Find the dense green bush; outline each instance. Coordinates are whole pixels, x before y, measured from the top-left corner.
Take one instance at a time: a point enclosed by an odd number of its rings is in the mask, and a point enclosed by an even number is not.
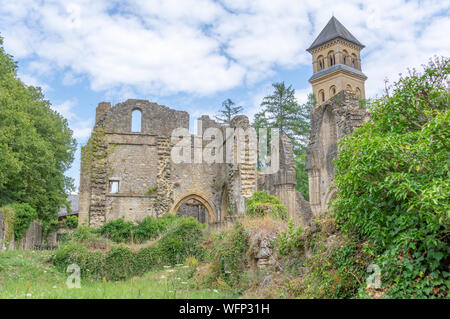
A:
[[[181,218],[185,218],[183,217],[182,217],[170,214],[164,214],[163,216],[158,218],[157,221],[157,222],[159,233],[162,233],[166,231],[170,225]]]
[[[80,242],[85,243],[96,239],[100,236],[99,235],[96,230],[91,228],[87,226],[82,225],[78,227],[70,234],[70,240],[77,242]]]
[[[36,210],[27,203],[14,203],[9,206],[14,210],[14,236],[16,241],[21,240],[26,233],[32,221],[37,219],[38,216]]]
[[[167,230],[163,233],[157,244],[159,249],[162,263],[169,264],[183,263],[187,257],[191,257],[202,258],[204,254],[204,250],[201,246],[203,235],[202,229],[205,227],[195,219],[190,217],[188,218],[178,218],[168,226]]]
[[[136,254],[124,246],[115,246],[105,253],[89,251],[86,247],[88,243],[100,239],[98,234],[87,226],[81,226],[73,232],[68,243],[59,247],[55,252],[52,258],[53,263],[60,271],[65,271],[70,264],[75,263],[80,267],[82,278],[96,279],[121,280],[134,276],[142,274],[157,266],[182,263],[189,257],[202,258],[205,253],[201,245],[203,237],[203,224],[192,218],[184,218],[172,216],[160,219],[159,229],[163,231],[160,239],[152,245],[141,249]],[[111,225],[109,229],[116,230]]]
[[[147,216],[149,217],[144,218],[138,225],[134,227],[133,232],[133,240],[136,242],[143,242],[149,239],[152,239],[157,238],[160,232],[160,226],[157,218],[151,216]]]
[[[133,231],[134,235],[134,240],[139,243],[141,243],[147,240],[156,238],[162,233],[167,230],[170,224],[176,221],[179,217],[170,214],[166,214],[161,217],[157,218],[150,216],[146,217],[139,223],[135,226]]]
[[[138,254],[132,252],[129,248],[122,246],[118,246],[111,248],[107,253],[98,252],[94,252],[87,249],[85,245],[81,243],[71,242],[66,245],[59,247],[52,256],[52,262],[58,270],[65,272],[68,266],[72,264],[76,264],[80,267],[81,273],[81,277],[94,280],[98,280],[105,279],[114,281],[126,279],[149,270],[156,265],[152,264],[143,264],[150,260],[143,258],[138,258]]]
[[[131,222],[125,222],[123,217],[119,219],[113,220],[106,223],[101,227],[98,230],[99,233],[115,242],[121,243],[131,241],[132,235],[134,228],[134,224]]]
[[[281,232],[278,236],[278,256],[288,256],[296,253],[301,248],[303,248],[304,244],[303,239],[299,236],[304,232],[300,224],[296,229],[294,223],[291,219],[288,225],[288,230]]]
[[[97,230],[98,233],[118,243],[134,242],[139,243],[145,242],[147,240],[154,239],[156,238],[169,227],[169,225],[181,218],[177,216],[169,214],[165,214],[163,217],[157,218],[150,216],[146,217],[136,225],[131,222],[125,222],[123,218],[107,222],[102,227]]]
[[[371,260],[371,256],[366,253],[365,249],[358,240],[349,240],[348,238],[339,245],[328,248],[326,244],[327,236],[319,232],[312,235],[310,243],[313,252],[306,258],[304,270],[301,275],[302,280],[299,286],[295,287],[296,291],[296,295],[302,298],[353,298],[361,285],[365,284],[365,280],[367,267]]]
[[[138,252],[136,258],[137,258],[136,263],[136,271],[140,274],[142,274],[161,264],[161,259],[160,252],[157,246],[153,245],[154,246],[150,246],[143,248],[141,248]]]
[[[214,262],[216,275],[232,287],[238,285],[247,264],[247,252],[249,248],[249,243],[247,234],[242,224],[238,220],[231,231],[218,234],[214,241],[214,245],[211,254]]]
[[[287,220],[288,214],[286,207],[282,204],[278,198],[272,195],[267,194],[266,190],[255,192],[247,201],[247,207],[246,216],[252,216],[261,217],[269,214],[276,218],[279,218],[283,220]]]
[[[72,229],[77,228],[78,224],[78,217],[74,215],[70,216],[67,216],[64,221],[65,226]]]
[[[374,262],[381,268],[383,289],[387,295],[395,297],[444,297],[449,292],[450,234],[450,99],[449,81],[450,59],[437,60],[429,63],[422,74],[414,71],[394,84],[392,92],[369,104],[372,120],[340,141],[340,153],[335,161],[337,197],[332,206],[341,228],[363,239],[374,241],[377,257]]]
[[[104,274],[105,256],[100,252],[94,252],[88,251],[82,243],[71,242],[69,244],[59,247],[52,256],[52,262],[58,270],[65,272],[68,266],[72,264],[77,264],[80,268],[82,278],[87,278],[99,280],[104,277],[105,273]]]
[[[137,257],[135,253],[128,248],[123,246],[117,246],[112,248],[111,248],[104,258],[104,269],[103,269],[106,279],[111,280],[121,280],[126,279],[133,276],[138,273]]]

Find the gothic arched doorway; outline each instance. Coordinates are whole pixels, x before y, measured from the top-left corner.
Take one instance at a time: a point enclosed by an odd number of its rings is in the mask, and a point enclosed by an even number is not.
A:
[[[215,222],[215,218],[216,219],[211,206],[203,197],[197,194],[191,194],[184,197],[175,205],[171,211],[171,213],[180,216],[188,217],[192,216],[200,222],[205,223],[210,223]]]

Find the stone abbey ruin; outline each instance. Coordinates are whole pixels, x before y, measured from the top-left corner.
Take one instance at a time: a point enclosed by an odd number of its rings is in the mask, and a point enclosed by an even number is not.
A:
[[[334,169],[332,161],[338,151],[337,142],[369,118],[367,112],[360,108],[360,98],[365,98],[364,83],[366,77],[361,71],[360,50],[364,47],[334,16],[307,51],[312,54],[314,74],[310,79],[318,103],[312,112],[310,141],[307,150],[307,169],[309,180],[310,202],[306,201],[296,189],[296,174],[291,142],[287,136],[281,135],[279,141],[279,170],[272,174],[263,174],[258,170],[256,158],[251,153],[255,151],[248,146],[241,162],[207,163],[203,161],[188,163],[175,163],[170,157],[177,140],[172,139],[172,132],[179,128],[189,129],[189,114],[147,101],[131,99],[113,106],[109,103],[102,102],[97,106],[95,126],[88,143],[83,147],[79,199],[79,222],[98,227],[111,220],[121,218],[136,222],[147,216],[159,216],[168,213],[194,217],[203,222],[214,225],[230,221],[245,214],[247,200],[256,190],[264,190],[279,198],[295,221],[305,224],[313,217],[325,213],[334,193],[333,183]],[[201,124],[198,133],[190,135],[192,152],[195,156],[197,149],[206,147],[209,142],[201,137],[208,128],[218,128],[226,137],[226,128],[205,115],[200,118]],[[249,119],[241,114],[233,119],[228,128],[247,130],[250,126]],[[132,117],[140,114],[140,127],[132,129]],[[242,137],[244,145],[248,136],[234,136],[233,145]]]
[[[283,135],[280,139],[280,169],[276,174],[264,175],[258,172],[256,159],[248,151],[252,151],[247,143],[246,154],[241,162],[231,163],[195,163],[175,163],[171,158],[172,149],[177,141],[170,137],[173,130],[181,128],[189,129],[189,116],[187,112],[172,110],[167,107],[141,100],[128,100],[113,107],[108,103],[100,103],[97,109],[96,124],[90,140],[82,152],[82,167],[79,202],[79,212],[80,222],[86,222],[92,226],[100,226],[106,221],[123,217],[127,220],[138,221],[149,215],[156,217],[168,213],[192,216],[208,224],[220,223],[245,213],[246,201],[256,190],[265,189],[282,200],[292,217],[308,220],[310,216],[309,205],[295,189],[296,180],[292,149],[289,139]],[[203,149],[210,143],[197,134],[191,134],[191,155],[196,154],[196,148]],[[242,115],[234,117],[229,127],[246,130],[250,127],[248,117]],[[207,115],[200,118],[202,135],[207,129],[213,127],[225,131],[225,127],[212,120]],[[132,113],[137,110],[141,113],[141,132],[131,132]],[[245,135],[236,138],[246,139]]]

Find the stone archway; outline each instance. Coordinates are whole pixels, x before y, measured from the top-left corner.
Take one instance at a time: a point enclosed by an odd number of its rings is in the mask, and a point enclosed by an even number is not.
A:
[[[194,200],[200,203],[206,210],[208,214],[209,219],[209,223],[213,223],[216,221],[216,217],[212,208],[208,201],[202,196],[198,194],[194,193],[192,193],[182,197],[182,199],[178,201],[176,205],[174,205],[170,212],[171,214],[176,215],[178,211],[182,205],[190,201]]]

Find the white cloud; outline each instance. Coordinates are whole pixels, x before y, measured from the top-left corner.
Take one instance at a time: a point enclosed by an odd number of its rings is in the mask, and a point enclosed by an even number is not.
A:
[[[108,0],[70,2],[51,0],[37,2],[0,0],[0,26],[7,50],[17,58],[30,59],[29,69],[37,74],[52,74],[50,68],[64,73],[63,83],[72,84],[86,78],[94,90],[134,92],[156,95],[184,92],[192,94],[211,94],[247,84],[251,86],[274,74],[277,67],[290,68],[310,64],[310,56],[305,50],[328,21],[332,13],[367,47],[363,51],[363,70],[369,77],[366,90],[369,96],[376,94],[382,86],[384,77],[396,78],[396,74],[409,66],[416,66],[434,54],[450,55],[450,41],[446,41],[449,28],[449,1],[430,0],[426,1],[387,0],[351,1],[311,0],[300,1],[284,0],[237,1],[189,0],[114,1]]]
[[[79,143],[83,143],[90,135],[94,123],[94,119],[90,118],[85,120],[81,119],[77,114],[76,110],[77,106],[77,101],[74,99],[70,100],[67,100],[59,104],[53,105],[51,108],[68,120],[69,125],[73,132],[73,136]]]
[[[89,118],[85,120],[75,120],[69,121],[70,126],[73,131],[73,137],[77,140],[79,144],[81,144],[85,143],[90,136],[92,129],[94,125],[94,118]]]
[[[71,120],[76,119],[76,116],[72,109],[76,104],[76,101],[74,100],[67,100],[60,104],[52,106],[52,108],[65,118],[70,121]]]
[[[307,102],[308,100],[308,95],[312,93],[312,90],[309,86],[308,88],[298,89],[295,92],[295,96],[299,104],[303,104]]]
[[[92,128],[88,127],[74,127],[73,130],[73,137],[77,139],[85,139],[89,137],[92,130]]]
[[[23,83],[28,86],[40,87],[44,92],[48,91],[50,88],[47,84],[43,83],[38,79],[35,77],[31,75],[19,72],[18,75],[18,76]]]

